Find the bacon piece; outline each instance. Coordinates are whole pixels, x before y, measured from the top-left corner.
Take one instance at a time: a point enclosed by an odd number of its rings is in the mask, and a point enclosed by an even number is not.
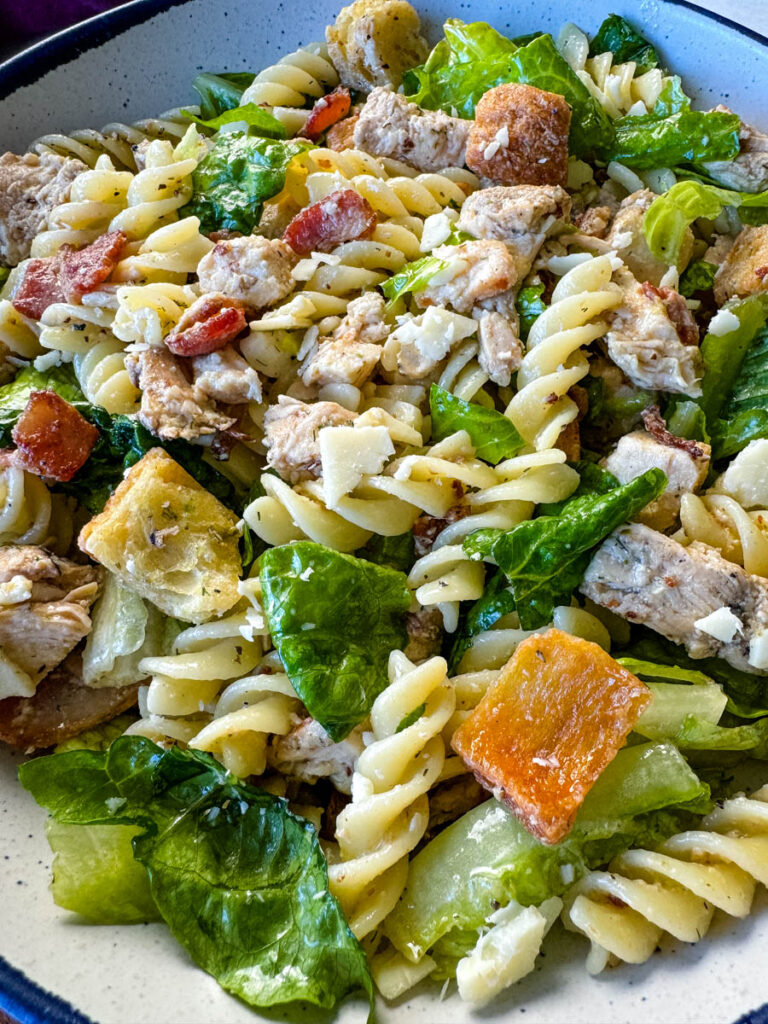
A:
[[[351,189],[341,189],[333,192],[303,210],[293,218],[283,234],[283,239],[297,254],[306,255],[313,251],[329,252],[338,244],[371,236],[377,224],[376,213],[367,200]]]
[[[485,788],[507,804],[530,832],[546,843],[557,843],[571,830],[577,811],[597,778],[614,757],[652,697],[648,688],[595,644],[553,629],[522,642],[475,710],[453,735],[452,745]]]
[[[28,262],[11,300],[15,308],[24,315],[38,320],[50,304],[63,301],[78,302],[84,294],[92,290],[109,278],[118,262],[120,254],[128,237],[120,230],[102,236],[79,251],[68,245],[63,245],[54,256],[40,259],[33,259]]]
[[[203,296],[197,300],[186,310],[175,329],[165,339],[166,345],[175,355],[188,357],[205,355],[223,348],[237,337],[247,326],[243,304],[216,293]]]
[[[98,429],[90,423],[70,404],[53,391],[36,391],[31,393],[27,406],[12,431],[12,437],[17,447],[21,464],[29,472],[64,482],[69,481],[87,460],[99,436]]]
[[[680,449],[695,459],[707,459],[709,455],[709,448],[692,439],[682,438],[668,431],[666,421],[662,416],[658,406],[653,405],[646,408],[641,414],[646,431],[660,443],[666,446]]]
[[[316,143],[321,135],[336,123],[346,117],[351,107],[351,99],[349,90],[343,87],[339,87],[325,96],[320,98],[314,105],[304,126],[302,135]]]
[[[699,344],[699,329],[695,319],[684,298],[679,292],[669,287],[656,287],[651,282],[647,281],[642,284],[642,289],[645,295],[651,299],[655,297],[661,299],[670,320],[674,326],[683,345],[693,346]]]

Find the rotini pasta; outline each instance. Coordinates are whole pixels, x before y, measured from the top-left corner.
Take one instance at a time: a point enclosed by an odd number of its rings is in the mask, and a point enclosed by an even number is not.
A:
[[[376,699],[371,712],[372,739],[358,760],[352,782],[352,801],[337,818],[336,836],[342,861],[329,867],[330,887],[343,907],[353,933],[360,939],[372,932],[394,906],[404,886],[407,873],[408,855],[423,835],[428,823],[428,791],[441,774],[446,752],[441,732],[453,712],[454,696],[446,677],[446,664],[442,658],[434,658],[416,668],[400,651],[393,651],[389,663],[390,686]],[[401,722],[424,703],[424,709],[416,721],[398,731]]]
[[[37,323],[18,312],[8,299],[2,298],[0,302],[0,342],[4,347],[2,351],[25,360],[30,360],[45,352],[39,341],[40,328]]]
[[[88,401],[105,409],[112,414],[130,414],[136,411],[140,400],[140,392],[133,383],[126,368],[124,346],[114,338],[104,340],[94,344],[88,351],[75,354],[73,362],[77,379]]]
[[[768,531],[766,527],[766,510],[746,511],[736,499],[725,494],[710,493],[703,496],[687,493],[682,496],[680,514],[683,542],[700,541],[718,549],[724,557],[743,566],[748,572],[762,576],[768,576]]]
[[[117,310],[111,327],[115,336],[125,343],[142,342],[152,345],[161,345],[165,336],[176,326],[184,312],[197,297],[196,287],[165,282],[156,282],[151,284],[119,287],[116,294]]]
[[[764,787],[748,797],[742,795],[725,801],[702,821],[700,830],[683,832],[665,841],[656,851],[630,850],[615,859],[607,872],[591,872],[564,895],[563,920],[566,926],[587,936],[592,944],[586,967],[592,973],[598,973],[613,959],[642,964],[653,954],[664,931],[685,942],[697,942],[707,931],[716,908],[738,918],[749,915],[756,882],[768,886],[768,787]]]
[[[305,109],[339,83],[338,75],[328,57],[327,47],[320,43],[313,43],[281,58],[277,63],[259,72],[243,94],[242,104],[253,103],[266,107],[286,128],[290,134],[297,134],[304,126],[310,109]]]
[[[0,468],[0,544],[38,544],[52,546],[59,552],[67,551],[73,535],[73,524],[64,498],[60,495],[51,495],[45,483],[40,478],[17,467]]]

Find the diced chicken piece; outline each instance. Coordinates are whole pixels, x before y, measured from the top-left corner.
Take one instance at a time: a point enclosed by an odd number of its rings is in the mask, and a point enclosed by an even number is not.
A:
[[[354,130],[355,147],[376,156],[398,159],[423,172],[438,171],[450,166],[464,166],[467,139],[472,122],[450,116],[440,111],[427,110],[409,102],[401,95],[384,88],[376,88],[371,93],[361,111]]]
[[[462,206],[457,226],[480,239],[498,240],[507,243],[515,259],[517,281],[522,280],[530,270],[534,259],[549,233],[568,220],[571,208],[571,199],[567,192],[558,185],[520,185],[511,187],[499,186],[479,190],[470,195]]]
[[[546,633],[533,635],[521,643],[476,708],[455,732],[451,744],[475,775],[479,783],[510,807],[530,832],[549,845],[566,837],[589,790],[620,748],[652,696],[649,689],[596,644],[551,628]]]
[[[527,85],[502,84],[487,91],[478,102],[466,149],[466,165],[481,176],[501,184],[544,184],[565,186],[568,174],[568,143],[571,113],[570,107],[562,96]]]
[[[296,284],[291,272],[297,261],[297,255],[281,239],[270,239],[251,235],[218,242],[211,251],[202,258],[197,269],[201,289],[205,292],[219,292],[258,310],[272,305],[287,296],[294,288]]]
[[[14,266],[29,256],[32,241],[45,224],[47,215],[54,207],[67,201],[72,183],[79,173],[88,169],[81,161],[52,154],[18,156],[12,153],[4,153],[0,158],[0,265]]]
[[[611,327],[606,337],[608,352],[611,358],[637,387],[681,393],[694,397],[701,395],[699,379],[702,369],[702,357],[696,344],[684,344],[661,296],[648,289],[644,289],[628,271],[621,269],[615,277],[623,292],[622,304],[610,315]]]
[[[422,662],[433,656],[440,654],[444,632],[443,625],[442,613],[437,607],[424,608],[420,607],[417,611],[406,614],[406,626],[408,641],[405,650],[406,658],[417,664]]]
[[[355,127],[360,115],[356,113],[351,116],[345,118],[330,128],[326,137],[326,147],[335,151],[342,151],[355,148],[354,135]]]
[[[352,775],[358,758],[364,749],[361,727],[356,728],[342,741],[335,744],[319,722],[310,717],[303,721],[286,735],[274,737],[268,751],[268,762],[271,767],[282,774],[308,783],[314,783],[321,778],[328,778],[339,791],[346,794],[350,793]]]
[[[260,402],[262,398],[261,382],[258,374],[231,345],[214,352],[193,358],[192,367],[194,387],[214,401],[229,405],[241,405],[252,401]]]
[[[754,193],[768,189],[768,136],[756,128],[742,121],[740,133],[740,152],[733,161],[710,162],[703,165],[707,172],[724,187],[735,190]],[[719,106],[715,109],[730,112],[727,107]]]
[[[729,252],[721,264],[715,277],[714,290],[715,301],[721,306],[729,299],[735,297],[743,298],[756,293],[768,290],[768,225],[761,225],[757,227],[748,226],[743,228]]]
[[[519,320],[507,318],[496,312],[487,312],[480,315],[478,327],[479,345],[479,364],[493,382],[502,386],[509,386],[512,373],[518,369],[522,361],[523,350],[519,335]]]
[[[33,391],[25,408],[12,431],[12,438],[17,447],[15,451],[3,454],[11,464],[18,465],[29,472],[61,482],[68,482],[86,462],[99,437],[99,430],[85,419],[76,408],[53,391]]]
[[[669,268],[667,264],[653,256],[648,246],[643,229],[643,222],[645,214],[657,196],[647,188],[631,194],[624,200],[616,214],[605,241],[609,247],[616,250],[639,282],[649,281],[657,287]],[[686,228],[681,245],[679,271],[689,264],[693,251],[693,234],[690,228]]]
[[[346,117],[350,110],[351,100],[348,89],[341,87],[322,97],[315,103],[302,131],[302,136],[314,142],[318,141],[324,132],[328,131],[331,127]]]
[[[600,206],[591,206],[573,214],[573,223],[580,233],[597,238],[605,239],[612,216],[611,209],[607,206]]]
[[[187,357],[202,356],[223,348],[247,328],[244,310],[241,305],[219,293],[206,293],[195,300],[189,308],[185,310],[174,328],[165,339],[165,344],[174,354]]]
[[[479,804],[487,799],[487,791],[470,775],[463,775],[437,784],[429,793],[429,831],[448,824],[462,816]]]
[[[725,234],[715,234],[713,243],[707,249],[702,257],[704,261],[713,264],[718,267],[723,263],[734,244],[735,240],[731,235]]]
[[[7,585],[20,579],[29,581],[25,601],[0,605],[0,651],[36,683],[44,677],[69,654],[91,629],[89,610],[98,593],[98,570],[92,566],[80,565],[51,554],[38,546],[0,547],[0,585]]]
[[[428,52],[428,45],[420,33],[420,19],[415,9],[405,0],[357,0],[352,5],[342,8],[334,24],[325,29],[330,58],[344,85],[365,92],[376,86],[399,87],[404,72],[424,62]]]
[[[377,225],[377,215],[370,202],[353,189],[338,189],[301,210],[289,223],[283,235],[283,240],[296,254],[307,255],[314,251],[331,252],[338,244],[371,237]]]
[[[599,605],[635,623],[646,625],[675,643],[683,644],[692,658],[721,657],[738,669],[768,675],[768,659],[759,651],[768,639],[768,580],[747,573],[739,566],[723,558],[714,548],[696,541],[686,548],[669,537],[640,524],[631,524],[616,531],[604,542],[593,557],[580,588],[583,594]],[[741,627],[729,641],[721,641],[697,627],[696,623],[723,608],[729,609],[740,621]]]
[[[73,653],[41,682],[33,697],[0,700],[0,740],[27,753],[53,746],[115,717],[137,703],[138,685],[92,688],[84,685],[80,655]]]
[[[663,441],[640,429],[620,438],[618,445],[605,461],[605,468],[622,483],[627,483],[647,470],[655,467],[663,470],[669,480],[663,494],[639,513],[634,519],[658,530],[667,530],[675,524],[679,514],[681,498],[684,493],[693,492],[702,487],[708,471],[711,449],[709,445],[667,435],[669,439]]]
[[[564,452],[568,461],[573,462],[577,462],[581,457],[581,432],[579,422],[575,420],[569,423],[562,429],[555,445],[556,448]]]
[[[444,273],[439,274],[439,284],[428,283],[426,288],[415,295],[417,304],[422,308],[430,306],[450,306],[460,313],[469,313],[476,304],[507,292],[518,283],[516,262],[506,245],[500,241],[490,240],[466,241],[456,246],[441,246],[433,250],[432,256],[447,262],[458,272],[448,280],[444,280]]]
[[[348,383],[358,387],[369,378],[381,358],[381,346],[388,336],[389,327],[384,320],[385,303],[383,297],[377,293],[368,292],[349,303],[346,314],[330,339],[322,341],[318,348],[310,355],[300,372],[301,379],[308,386],[322,386],[332,383]]]
[[[425,514],[417,518],[412,528],[415,544],[415,552],[417,557],[421,557],[431,551],[435,541],[439,535],[447,526],[468,516],[472,513],[471,506],[464,504],[457,504],[450,507],[442,518]]]
[[[138,417],[141,423],[155,435],[166,440],[181,439],[192,440],[221,431],[225,431],[234,425],[235,419],[218,411],[209,397],[200,387],[190,382],[185,375],[180,360],[165,348],[148,348],[137,352],[126,354],[126,366],[135,384],[141,391],[141,403]]]
[[[264,442],[267,449],[267,461],[283,478],[292,483],[320,476],[321,458],[318,437],[318,433],[322,427],[344,425],[354,421],[356,414],[333,402],[318,402],[309,404],[281,395],[277,404],[269,407],[264,417]]]

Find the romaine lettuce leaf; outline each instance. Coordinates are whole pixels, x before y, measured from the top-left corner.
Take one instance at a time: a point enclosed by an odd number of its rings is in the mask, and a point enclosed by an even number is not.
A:
[[[651,469],[630,482],[603,493],[582,495],[568,500],[557,516],[542,516],[514,527],[508,531],[485,529],[471,534],[464,542],[464,550],[472,557],[490,557],[508,577],[523,629],[535,629],[550,621],[555,606],[566,601],[582,579],[593,548],[622,523],[631,518],[664,490],[667,480],[660,469]]]
[[[515,301],[515,306],[520,319],[520,337],[525,341],[532,326],[536,319],[545,311],[547,307],[542,298],[545,289],[544,284],[526,286],[519,291]]]
[[[494,409],[465,401],[433,383],[430,390],[430,406],[433,440],[438,441],[460,430],[466,431],[469,435],[478,458],[495,465],[503,459],[515,456],[525,445],[525,441],[508,418]]]
[[[211,119],[239,105],[243,93],[256,76],[252,73],[214,73],[204,72],[197,76],[191,84],[201,97],[201,118],[206,119]]]
[[[674,395],[668,402],[664,411],[664,416],[669,432],[675,436],[710,443],[710,437],[704,412],[700,406],[694,400],[682,400]]]
[[[209,755],[191,750],[163,749],[141,736],[116,739],[107,752],[79,751],[39,758],[22,765],[18,773],[23,786],[52,814],[56,824],[77,828],[129,826],[140,831],[132,840],[134,859],[147,870],[152,897],[159,913],[193,959],[226,989],[252,1006],[272,1006],[302,999],[329,1009],[348,994],[361,989],[373,995],[365,955],[349,929],[339,906],[329,891],[326,862],[312,825],[292,814],[282,800],[236,780]],[[93,862],[89,836],[83,838],[80,862],[72,832],[67,838],[67,898],[104,911],[98,892],[87,901],[90,883],[86,876]],[[126,862],[117,839],[111,852],[116,868],[115,891],[124,892]]]
[[[739,137],[741,122],[737,115],[718,111],[703,112],[683,109],[662,118],[654,112],[643,115],[626,115],[614,121],[615,139],[612,159],[635,169],[649,169],[661,167],[672,167],[685,163],[699,164],[708,161],[728,161],[738,155],[740,147]],[[654,203],[646,214],[646,218],[653,208]]]
[[[640,75],[660,65],[659,57],[653,46],[624,18],[612,13],[601,24],[590,45],[590,57],[610,51],[613,55],[614,63],[618,64],[634,61],[637,65],[636,74]]]
[[[374,534],[364,547],[355,552],[356,557],[406,573],[410,570],[415,560],[415,542],[413,532],[409,532],[391,537]]]
[[[451,652],[449,662],[449,674],[456,673],[463,657],[477,634],[489,629],[503,616],[514,611],[516,607],[514,594],[506,575],[501,571],[497,571],[495,575],[487,582],[483,594],[462,617]]]
[[[313,147],[309,141],[297,139],[275,140],[231,132],[219,136],[210,152],[198,165],[193,174],[194,193],[191,200],[180,212],[181,216],[198,216],[203,232],[225,229],[237,230],[249,235],[258,222],[264,202],[278,193],[283,187],[288,164],[297,155]]]
[[[400,297],[423,290],[437,273],[447,267],[447,262],[435,256],[427,255],[404,265],[398,272],[389,278],[380,285],[381,289],[388,301],[388,305],[392,306]]]
[[[653,843],[678,829],[684,815],[664,811],[682,805],[705,811],[708,791],[672,744],[645,744],[622,749],[596,782],[582,806],[571,834],[558,844],[548,846],[535,839],[503,805],[491,799],[464,815],[427,844],[411,862],[406,890],[385,924],[385,934],[399,951],[416,958],[441,940],[439,950],[446,951],[452,936],[483,926],[492,910],[514,899],[527,906],[563,892],[578,877],[635,843]]]
[[[287,133],[283,124],[263,107],[254,103],[249,103],[225,111],[217,116],[205,119],[185,110],[184,115],[197,124],[215,131],[228,124],[243,122],[256,131],[251,133],[260,136],[281,139],[286,138]]]
[[[688,298],[699,292],[711,291],[714,283],[714,278],[717,271],[717,266],[702,259],[692,262],[681,275],[679,287],[680,294]]]
[[[260,570],[264,606],[270,633],[292,684],[310,713],[337,742],[368,716],[374,700],[388,685],[387,665],[390,652],[404,645],[406,638],[404,618],[412,599],[403,573],[306,541],[268,549],[261,557]]]

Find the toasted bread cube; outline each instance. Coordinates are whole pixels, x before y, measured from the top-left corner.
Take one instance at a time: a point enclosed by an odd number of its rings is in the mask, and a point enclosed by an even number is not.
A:
[[[716,302],[721,305],[733,297],[743,298],[768,289],[768,224],[755,227],[749,226],[744,227],[717,272],[714,284],[714,291]]]
[[[199,624],[230,609],[238,599],[237,587],[241,566],[238,544],[237,517],[207,491],[162,449],[154,448],[130,469],[101,512],[83,527],[79,539],[80,549],[114,573],[122,584],[153,603],[165,614]]]
[[[483,95],[477,105],[466,151],[466,165],[478,174],[495,182],[508,185],[527,184],[565,186],[568,172],[568,143],[571,109],[563,97],[528,85],[504,84],[492,88]]]
[[[569,832],[579,807],[597,778],[614,757],[652,697],[647,687],[596,644],[552,628],[521,643],[479,705],[454,734],[451,744],[474,773],[479,782],[510,807],[531,833],[550,845],[559,841]]]

